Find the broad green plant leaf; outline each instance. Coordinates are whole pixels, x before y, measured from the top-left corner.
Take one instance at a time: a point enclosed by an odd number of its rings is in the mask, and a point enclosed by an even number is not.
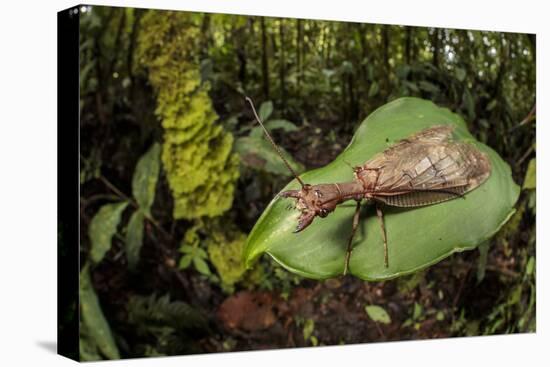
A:
[[[384,308],[381,307],[376,305],[366,305],[365,310],[368,315],[373,321],[378,322],[385,324],[389,324],[391,323],[391,319],[389,315]]]
[[[106,252],[110,249],[112,236],[116,233],[117,227],[120,221],[121,214],[129,203],[125,201],[117,203],[103,205],[92,219],[89,226],[89,234],[91,245],[90,255],[93,262],[96,263],[100,262],[103,258]]]
[[[418,271],[438,262],[456,252],[473,249],[496,233],[514,212],[514,207],[519,194],[519,188],[512,179],[510,167],[489,147],[475,140],[469,132],[463,119],[446,108],[441,108],[429,101],[416,98],[400,98],[379,108],[363,121],[346,149],[332,162],[325,167],[304,173],[301,177],[305,183],[314,184],[351,181],[354,175],[348,164],[359,165],[398,141],[414,133],[437,124],[452,124],[456,126],[452,138],[470,143],[489,155],[493,170],[487,181],[464,197],[435,205],[416,208],[384,207],[384,213],[388,240],[389,268],[384,267],[383,245],[381,229],[373,207],[363,205],[359,226],[353,242],[354,248],[350,261],[350,274],[365,280],[384,280]],[[294,201],[276,196],[265,210],[249,235],[244,253],[245,262],[248,268],[263,253],[267,253],[288,270],[305,277],[322,279],[339,276],[343,273],[346,248],[351,229],[355,202],[343,203],[326,218],[316,218],[310,226],[300,233],[293,233],[300,213],[296,210],[287,211],[286,207]],[[294,180],[280,191],[299,188],[298,183]]]
[[[423,315],[424,310],[421,304],[417,302],[415,302],[413,308],[412,320],[417,320],[421,318]]]
[[[262,103],[258,111],[258,114],[262,122],[267,120],[271,115],[273,110],[273,105],[272,101],[267,101]]]
[[[369,98],[376,96],[378,94],[379,88],[378,83],[375,81],[373,81],[369,88],[368,95]]]
[[[461,82],[463,82],[465,80],[466,76],[466,71],[464,69],[457,67],[455,70],[455,74],[457,79]]]
[[[132,181],[132,192],[140,208],[133,213],[128,224],[126,236],[126,250],[129,269],[134,270],[139,260],[139,255],[143,242],[143,229],[144,217],[151,217],[150,209],[154,201],[156,186],[160,170],[160,154],[161,148],[159,143],[155,143],[150,148],[139,160],[135,169]]]
[[[274,150],[269,141],[262,137],[242,137],[235,140],[234,149],[241,157],[241,162],[245,165],[255,169],[261,170],[280,175],[288,176],[291,175],[279,156]],[[297,162],[285,151],[281,148],[282,154],[296,172],[301,172],[304,168],[301,164]]]
[[[193,263],[196,270],[205,275],[210,275],[211,273],[209,268],[206,262],[203,258],[197,256],[193,258]]]
[[[85,325],[88,337],[92,339],[102,354],[109,359],[120,359],[120,355],[112,334],[108,323],[104,316],[92,283],[88,263],[83,268],[80,275],[80,299],[81,315],[82,321]],[[95,354],[90,354],[90,351],[85,349],[80,351],[86,356],[91,357]],[[81,344],[81,348],[85,346]]]
[[[132,215],[129,220],[127,229],[126,238],[126,252],[129,270],[134,270],[136,267],[139,260],[139,256],[141,248],[143,243],[144,221],[144,213],[140,210],[136,210]]]
[[[293,123],[287,120],[281,119],[273,119],[275,120],[270,120],[264,123],[265,128],[270,131],[277,129],[281,129],[286,132],[290,132],[297,131],[298,127]],[[263,137],[264,133],[263,129],[259,126],[255,126],[257,127],[252,128],[248,136],[254,138],[259,138]]]
[[[298,127],[293,123],[287,120],[281,119],[272,119],[274,120],[270,120],[265,123],[265,127],[270,131],[277,129],[281,129],[286,132],[290,132],[297,131]]]
[[[156,186],[160,169],[160,144],[156,143],[139,159],[135,169],[132,181],[132,192],[141,210],[148,216],[150,216],[150,209],[154,200]]]

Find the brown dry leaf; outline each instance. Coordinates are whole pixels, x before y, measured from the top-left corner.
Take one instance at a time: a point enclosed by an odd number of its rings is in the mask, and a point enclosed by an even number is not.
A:
[[[273,325],[276,319],[273,309],[274,300],[272,294],[265,292],[256,292],[242,291],[226,299],[221,305],[218,311],[218,315],[226,328],[233,329],[239,329],[249,331],[256,331],[266,329]]]

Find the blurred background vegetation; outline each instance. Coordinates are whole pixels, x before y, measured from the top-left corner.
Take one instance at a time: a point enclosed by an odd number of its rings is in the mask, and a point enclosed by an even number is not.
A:
[[[535,331],[535,36],[509,33],[212,14],[85,6],[81,8],[80,59],[81,199],[80,358],[89,360],[356,343]],[[291,178],[254,123],[243,96],[254,98],[270,130],[298,171],[324,166],[345,148],[359,123],[374,109],[400,96],[415,96],[428,99],[463,116],[478,139],[495,149],[511,166],[515,181],[523,187],[515,216],[494,238],[475,251],[457,254],[421,272],[391,281],[370,283],[349,277],[318,282],[294,276],[266,257],[246,272],[240,257],[247,235],[267,204]]]

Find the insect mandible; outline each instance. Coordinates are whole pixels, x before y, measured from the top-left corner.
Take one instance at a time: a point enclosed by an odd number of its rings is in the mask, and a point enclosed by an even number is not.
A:
[[[344,267],[344,276],[348,271],[350,258],[353,248],[353,239],[359,223],[360,208],[363,201],[375,203],[383,238],[385,267],[389,267],[387,238],[382,209],[383,205],[412,208],[436,204],[449,200],[462,197],[468,192],[478,187],[491,175],[491,165],[487,155],[468,143],[451,140],[454,125],[436,125],[425,129],[401,140],[362,164],[353,168],[354,176],[353,181],[312,185],[304,183],[284,157],[258,115],[251,99],[246,97],[258,122],[269,140],[291,173],[301,185],[301,189],[281,192],[278,196],[296,199],[296,208],[301,212],[295,232],[300,232],[310,225],[316,216],[325,218],[340,204],[349,200],[357,201],[352,223],[352,228],[347,246]]]

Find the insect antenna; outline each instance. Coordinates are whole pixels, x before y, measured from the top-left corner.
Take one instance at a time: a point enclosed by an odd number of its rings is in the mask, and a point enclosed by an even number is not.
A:
[[[351,165],[351,163],[344,159],[343,162],[353,170],[355,169],[354,166]]]
[[[253,111],[255,118],[262,128],[266,136],[286,166],[303,188],[305,185],[304,183],[297,174],[284,157],[280,149],[274,141],[262,122],[257,113],[253,101],[249,97],[245,97],[246,100],[250,105]]]

